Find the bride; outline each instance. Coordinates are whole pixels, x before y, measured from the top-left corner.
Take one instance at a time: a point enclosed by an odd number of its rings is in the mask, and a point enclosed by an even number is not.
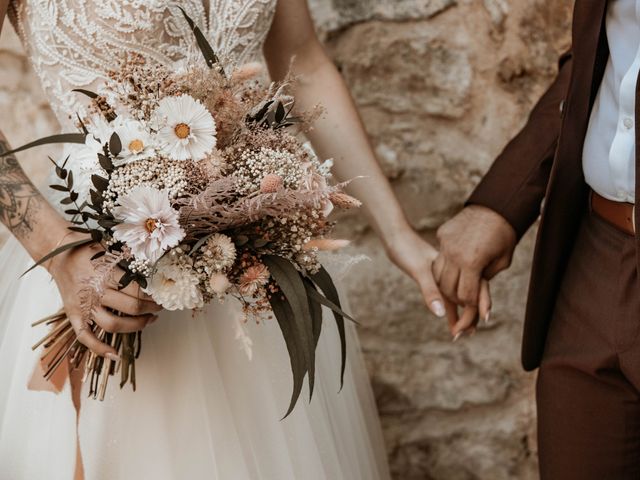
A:
[[[291,388],[288,355],[275,322],[243,325],[238,306],[230,302],[208,307],[201,313],[164,312],[135,288],[109,289],[93,320],[106,330],[124,332],[145,329],[143,353],[137,363],[138,391],[111,389],[104,402],[80,401],[88,392],[79,392],[76,371],[58,395],[44,390],[36,375],[28,382],[39,354],[28,349],[42,332],[30,327],[30,323],[63,307],[71,318],[79,316],[78,290],[94,273],[89,248],[77,248],[57,257],[23,278],[19,277],[29,265],[62,243],[73,240],[65,221],[27,178],[14,156],[0,158],[0,218],[14,236],[0,251],[3,273],[0,282],[0,476],[1,480],[66,479],[162,479],[281,480],[293,479],[370,480],[390,478],[377,413],[355,334],[352,330],[345,388],[338,394],[339,349],[335,332],[325,328],[318,349],[317,393],[310,404],[300,401],[292,415],[281,421]],[[181,5],[206,33],[216,52],[228,61],[240,64],[265,58],[272,79],[284,78],[295,56],[294,73],[302,79],[295,93],[303,109],[320,102],[327,110],[308,137],[321,158],[336,158],[336,176],[343,180],[364,174],[368,179],[354,183],[350,193],[362,200],[371,222],[379,234],[391,259],[417,281],[431,311],[444,317],[444,306],[430,273],[435,250],[412,231],[378,165],[347,89],[318,41],[304,0],[47,0],[0,0],[0,21],[7,13],[23,42],[30,59],[64,131],[73,131],[76,118],[86,113],[86,105],[73,88],[95,89],[105,78],[115,59],[132,50],[160,62],[177,61],[189,50],[192,36],[177,7]],[[78,328],[78,338],[94,352],[117,361],[114,349],[100,342],[85,328]],[[237,336],[252,339],[253,360],[244,353]],[[8,142],[0,136],[2,152],[10,149]],[[125,313],[122,318],[111,314],[112,309]]]

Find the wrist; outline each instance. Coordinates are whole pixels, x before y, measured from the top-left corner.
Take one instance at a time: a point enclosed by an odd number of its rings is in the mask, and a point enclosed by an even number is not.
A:
[[[379,235],[386,251],[389,252],[393,252],[402,247],[402,245],[410,236],[417,235],[415,231],[405,218],[391,226],[382,230],[381,228]]]
[[[46,253],[39,258],[41,258],[51,253],[65,245],[86,238],[86,236],[80,233],[72,231],[67,228],[59,232],[54,237],[52,234],[52,241],[57,239],[56,243],[50,246]],[[43,263],[43,267],[55,278],[55,273],[59,265],[64,263],[71,250],[67,250],[54,256]]]

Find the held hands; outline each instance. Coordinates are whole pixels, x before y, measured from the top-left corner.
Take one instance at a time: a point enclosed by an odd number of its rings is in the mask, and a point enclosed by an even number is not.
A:
[[[424,240],[411,228],[407,228],[388,244],[387,253],[390,259],[394,263],[418,284],[427,306],[437,317],[445,317],[445,301],[439,290],[432,273],[433,265],[438,253],[429,243]]]
[[[475,329],[479,316],[488,322],[491,306],[491,300],[488,281],[496,275],[510,266],[517,239],[515,231],[503,217],[489,208],[477,205],[471,205],[462,210],[459,214],[441,226],[437,233],[441,251],[433,263],[433,274],[446,302],[450,330],[455,340],[468,331]],[[462,314],[458,315],[458,306],[462,308]]]
[[[69,250],[55,257],[48,266],[49,271],[55,281],[60,293],[66,313],[80,342],[97,355],[116,361],[118,356],[114,348],[99,341],[88,327],[82,313],[80,294],[88,279],[97,275],[90,258],[102,248],[97,245],[89,245]],[[147,295],[143,293],[138,285],[133,283],[119,291],[117,282],[124,272],[117,267],[112,273],[112,278],[102,300],[102,305],[93,312],[92,320],[106,331],[113,333],[126,333],[140,330],[157,319],[156,313],[162,309]],[[122,316],[117,315],[114,311],[120,312]]]

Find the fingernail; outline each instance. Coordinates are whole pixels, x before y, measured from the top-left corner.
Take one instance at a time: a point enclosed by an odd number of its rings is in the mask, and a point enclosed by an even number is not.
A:
[[[485,324],[489,324],[490,322],[491,313],[490,311],[485,315],[484,322]]]
[[[443,304],[440,300],[436,300],[431,303],[431,309],[434,314],[438,317],[441,318],[445,316],[446,312],[445,308]]]
[[[464,332],[458,332],[454,337],[452,343],[456,343],[462,336]]]
[[[105,354],[105,356],[106,358],[114,362],[118,362],[120,359],[121,358],[117,355],[110,352],[109,352]]]

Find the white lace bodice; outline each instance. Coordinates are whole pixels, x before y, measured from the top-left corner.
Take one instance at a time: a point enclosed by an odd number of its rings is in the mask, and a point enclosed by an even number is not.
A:
[[[185,20],[177,7],[181,6],[205,33],[218,56],[229,62],[239,64],[260,59],[262,45],[270,27],[277,0],[12,0],[10,8],[11,19],[23,42],[34,69],[62,127],[67,130],[72,126],[77,113],[83,116],[86,99],[70,90],[77,88],[96,89],[127,51],[141,53],[150,61],[167,62],[176,61],[185,57],[193,47],[193,37]]]

